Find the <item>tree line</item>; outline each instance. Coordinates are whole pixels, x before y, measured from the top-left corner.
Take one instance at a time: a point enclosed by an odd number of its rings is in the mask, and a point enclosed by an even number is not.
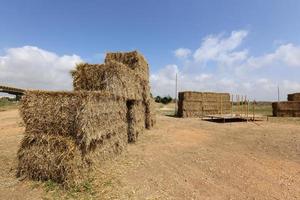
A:
[[[173,101],[172,97],[168,96],[163,97],[157,96],[153,99],[155,99],[155,102],[160,103],[167,104]]]

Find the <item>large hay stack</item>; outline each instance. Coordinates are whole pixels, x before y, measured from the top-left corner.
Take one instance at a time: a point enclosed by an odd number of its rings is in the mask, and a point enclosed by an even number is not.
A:
[[[19,162],[18,173],[19,177],[25,175],[36,180],[44,180],[51,179],[57,182],[68,182],[76,180],[86,166],[96,162],[100,162],[122,151],[127,144],[128,132],[127,112],[126,99],[122,97],[112,96],[111,94],[102,92],[56,92],[34,91],[28,91],[22,100],[21,114],[25,123],[25,136],[21,143],[21,147],[18,153]]]
[[[288,101],[280,102],[273,102],[272,105],[273,112],[273,116],[284,117],[300,117],[300,93],[295,93],[293,94],[288,94]]]
[[[128,142],[135,142],[144,129],[153,127],[155,119],[155,111],[152,111],[152,100],[150,96],[148,65],[143,56],[134,51],[127,53],[108,53],[104,64],[80,64],[72,71],[74,92],[27,91],[22,99],[21,113],[25,126],[25,135],[18,152],[18,176],[24,176],[36,180],[50,180],[67,185],[79,182],[84,179],[84,174],[101,162],[121,152]]]
[[[74,90],[107,91],[113,94],[136,100],[143,100],[145,119],[144,125],[149,129],[152,127],[155,121],[155,111],[152,111],[151,106],[151,101],[149,81],[149,69],[148,64],[144,57],[136,51],[123,53],[120,52],[114,53],[107,53],[104,64],[83,64],[77,65],[76,69],[72,71]]]
[[[178,99],[178,113],[177,113],[179,117],[201,117],[205,115],[218,114],[223,114],[230,113],[231,107],[230,98],[230,94],[228,93],[223,93],[201,92],[193,92],[188,91],[184,92],[179,92]]]

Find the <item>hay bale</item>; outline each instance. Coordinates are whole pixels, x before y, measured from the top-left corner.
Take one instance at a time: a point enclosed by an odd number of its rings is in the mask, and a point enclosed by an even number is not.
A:
[[[230,97],[229,93],[223,93],[201,92],[194,92],[188,91],[186,92],[180,92],[178,96],[179,97],[178,106],[178,110],[177,115],[180,117],[199,117],[204,115],[217,114],[221,114],[230,113],[231,108]]]
[[[133,52],[119,52],[107,53],[105,59],[105,63],[110,63],[108,62],[114,61],[122,63],[128,67],[134,70],[141,78],[143,80],[149,81],[149,69],[148,64],[146,60],[141,54],[136,51],[131,51]]]
[[[126,119],[126,107],[125,98],[116,96],[105,92],[58,92],[28,91],[22,100],[21,109],[21,114],[25,124],[25,132],[33,134],[56,135],[68,136],[72,137],[85,148],[89,148],[89,145],[95,140],[100,140],[108,134],[115,132],[119,132],[126,128],[127,124]],[[112,123],[116,126],[111,126]]]
[[[292,94],[288,94],[288,101],[300,101],[300,93],[294,93]]]
[[[141,80],[137,73],[129,68],[125,65],[121,63],[112,60],[103,64],[89,64],[85,63],[77,65],[75,70],[71,71],[73,78],[73,86],[75,91],[83,90],[92,91],[106,91],[118,96],[121,96],[130,99],[141,100],[144,92],[144,86],[146,83]]]
[[[23,97],[21,103],[20,113],[26,126],[25,127],[25,132],[33,134],[57,135],[68,136],[76,138],[76,126],[77,116],[78,112],[82,109],[82,103],[83,93],[78,93],[74,94],[70,92],[54,92],[32,91],[27,91]]]
[[[300,117],[300,101],[286,101],[284,102],[273,102],[272,104],[273,116],[284,117]]]
[[[127,105],[128,113],[127,111],[128,129],[128,142],[136,142],[139,134],[140,134],[144,131],[145,127],[145,108],[142,102],[136,101],[127,101]]]
[[[51,135],[33,135],[27,132],[21,143],[20,148],[18,152],[18,159],[17,176],[20,177],[26,176],[26,177],[34,180],[43,181],[50,179],[58,183],[62,183],[66,185],[66,186],[75,184],[80,182],[86,172],[86,164],[81,156],[81,152],[78,148],[73,139],[66,137],[58,135],[55,136]]]
[[[151,129],[156,123],[156,113],[155,102],[153,98],[151,98],[146,102],[145,107],[145,125],[147,129]]]
[[[24,175],[35,180],[46,180],[50,179],[60,183],[67,183],[74,182],[76,177],[81,173],[81,169],[84,165],[90,167],[95,163],[99,163],[114,156],[122,151],[126,146],[128,140],[127,132],[128,128],[126,114],[127,114],[126,101],[123,97],[118,97],[108,93],[102,92],[55,92],[27,91],[22,100],[21,108],[21,112],[25,125],[25,136],[18,153],[19,162],[18,169],[18,176]]]

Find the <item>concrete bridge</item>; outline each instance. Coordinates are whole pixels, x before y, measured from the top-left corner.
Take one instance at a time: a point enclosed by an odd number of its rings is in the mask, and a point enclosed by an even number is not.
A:
[[[7,93],[12,95],[16,95],[16,100],[19,100],[21,97],[25,92],[25,90],[23,89],[11,87],[5,86],[1,86],[0,84],[0,92]]]

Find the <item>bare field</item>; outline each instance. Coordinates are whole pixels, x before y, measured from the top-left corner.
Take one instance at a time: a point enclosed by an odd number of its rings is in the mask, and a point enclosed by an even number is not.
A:
[[[23,128],[16,108],[0,112],[0,199],[134,199],[300,199],[300,122],[299,118],[292,119],[288,118],[270,118],[269,122],[243,123],[231,123],[221,124],[204,121],[197,119],[182,119],[160,115],[158,117],[156,127],[152,130],[144,133],[136,144],[130,144],[126,152],[112,161],[106,163],[91,177],[91,182],[86,184],[83,190],[64,191],[52,182],[40,183],[25,180],[21,181],[15,178],[16,154],[22,136]],[[162,114],[172,114],[172,105],[159,106],[158,111]]]

